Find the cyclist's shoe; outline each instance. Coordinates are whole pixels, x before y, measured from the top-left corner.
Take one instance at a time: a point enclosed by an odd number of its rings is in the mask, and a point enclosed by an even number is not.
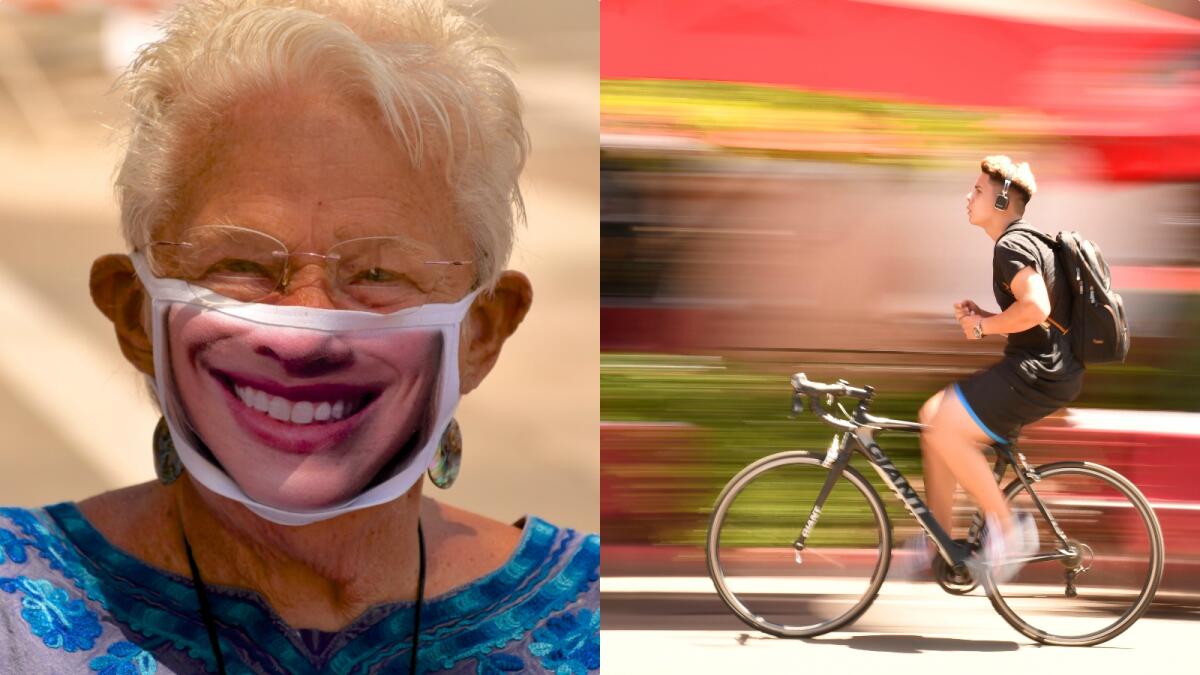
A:
[[[932,563],[934,554],[925,535],[920,533],[908,539],[898,551],[899,556],[893,554],[893,572],[892,579],[900,581],[925,581],[931,578]]]
[[[982,576],[989,571],[994,584],[1003,584],[1012,579],[1025,563],[1021,562],[1009,562],[1032,556],[1039,551],[1039,540],[1036,523],[1030,514],[1015,514],[1012,533],[1005,534],[998,520],[992,516],[988,515],[980,557],[972,557],[968,562],[968,566],[976,580],[982,580]]]

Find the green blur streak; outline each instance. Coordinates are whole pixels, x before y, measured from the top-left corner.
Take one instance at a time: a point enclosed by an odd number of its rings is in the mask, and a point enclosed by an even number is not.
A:
[[[601,358],[601,416],[604,421],[671,422],[693,425],[700,441],[681,447],[648,448],[646,456],[631,464],[616,464],[605,457],[603,469],[605,480],[633,478],[645,484],[662,486],[657,495],[653,489],[640,491],[634,504],[625,504],[639,515],[634,523],[604,522],[606,543],[633,542],[672,545],[702,545],[715,499],[725,483],[746,465],[762,457],[785,450],[805,450],[823,456],[836,432],[806,412],[795,420],[790,420],[790,387],[786,376],[707,360],[664,355],[603,354]],[[847,483],[847,489],[836,491],[825,507],[831,516],[820,528],[832,542],[862,542],[867,535],[856,524],[866,522],[866,502]],[[917,435],[896,433],[880,435],[880,443],[899,470],[912,480],[921,476]],[[915,419],[918,408],[933,391],[897,391],[891,388],[873,405],[874,414],[901,419]],[[857,455],[852,462],[882,495],[894,524],[910,517],[864,459]],[[776,512],[791,515],[785,529],[793,539],[808,516],[806,508],[797,523],[793,505],[803,499],[781,500]],[[761,513],[771,516],[770,498],[755,494]],[[837,514],[860,514],[859,518],[842,518],[854,522],[837,531]],[[778,526],[764,518],[763,532]],[[813,485],[800,485],[796,488],[816,494]]]

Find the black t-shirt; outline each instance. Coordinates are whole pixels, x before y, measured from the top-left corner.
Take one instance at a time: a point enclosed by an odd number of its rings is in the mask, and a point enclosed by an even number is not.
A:
[[[1005,349],[1002,373],[1008,382],[1015,387],[1026,385],[1053,400],[1066,402],[1074,399],[1078,394],[1084,367],[1072,353],[1068,338],[1047,322],[1019,333],[1009,334]],[[993,292],[1001,311],[1008,309],[1016,300],[1009,285],[1019,270],[1027,266],[1033,268],[1046,283],[1051,304],[1051,316],[1061,324],[1066,322],[1066,308],[1070,307],[1070,291],[1065,281],[1059,278],[1054,251],[1047,242],[1029,232],[1007,230],[995,244],[993,255]],[[1008,227],[1032,227],[1019,219]]]

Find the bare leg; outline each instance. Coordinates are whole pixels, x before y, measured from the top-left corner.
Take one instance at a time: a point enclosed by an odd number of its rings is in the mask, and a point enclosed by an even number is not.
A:
[[[933,517],[953,539],[953,516],[952,512],[955,492],[958,485],[950,468],[940,456],[932,451],[926,438],[930,430],[927,429],[921,436],[925,492],[925,500]],[[947,394],[944,390],[936,393],[924,404],[919,413],[919,419],[922,424],[932,425],[943,398]]]
[[[1012,531],[1012,514],[995,480],[992,470],[982,452],[981,448],[988,440],[988,436],[971,417],[956,394],[952,391],[943,396],[934,419],[932,428],[922,434],[922,446],[928,453],[938,456],[956,479],[985,513],[995,516],[1005,531]]]

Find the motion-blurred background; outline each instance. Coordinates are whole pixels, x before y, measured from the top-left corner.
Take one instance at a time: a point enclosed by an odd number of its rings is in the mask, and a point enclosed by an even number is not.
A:
[[[119,353],[111,326],[91,304],[86,284],[91,260],[104,253],[124,251],[110,179],[119,151],[113,131],[122,113],[120,94],[108,91],[137,46],[154,39],[153,23],[171,0],[0,0],[0,503],[29,506],[74,499],[153,478],[149,441],[156,420],[139,378]],[[530,223],[520,232],[512,266],[529,274],[535,289],[534,307],[486,383],[462,402],[459,417],[464,433],[464,468],[458,483],[438,498],[508,521],[532,512],[558,523],[592,531],[598,530],[597,384],[598,212],[597,124],[598,8],[594,0],[504,0],[483,10],[483,17],[509,48],[525,104],[534,151],[523,182]]]
[[[1042,231],[1078,230],[1101,246],[1128,311],[1134,341],[1126,364],[1089,367],[1083,396],[1070,408],[1028,430],[1021,445],[1033,465],[1066,458],[1102,462],[1125,474],[1150,498],[1165,529],[1168,563],[1163,589],[1200,586],[1200,327],[1200,4],[1189,0],[756,0],[681,3],[605,0],[601,12],[601,407],[603,566],[605,576],[704,576],[702,540],[718,490],[744,465],[775,450],[827,448],[834,432],[809,416],[790,422],[788,374],[803,370],[814,380],[877,386],[877,411],[914,420],[920,403],[944,385],[1000,358],[1003,338],[967,343],[953,318],[952,303],[968,297],[992,310],[991,241],[964,217],[965,197],[986,154],[1006,154],[1031,164],[1040,186],[1025,215]],[[909,478],[920,479],[916,438],[884,435],[881,442]],[[883,490],[899,540],[916,531],[912,518]],[[1115,528],[1098,536],[1120,549],[1122,532]],[[1102,509],[1079,516],[1104,529]]]

